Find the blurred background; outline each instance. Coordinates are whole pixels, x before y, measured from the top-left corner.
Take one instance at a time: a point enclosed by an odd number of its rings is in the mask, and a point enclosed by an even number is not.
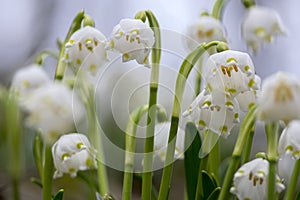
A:
[[[156,16],[162,29],[170,30],[177,34],[184,35],[188,26],[195,21],[203,10],[211,11],[214,0],[179,0],[175,2],[170,0],[159,1],[147,0],[142,1],[136,0],[125,1],[115,0],[91,0],[87,1],[75,0],[1,0],[0,24],[1,28],[0,35],[0,83],[7,86],[16,70],[33,62],[36,55],[41,51],[47,49],[57,51],[57,39],[63,40],[75,15],[82,9],[95,20],[96,26],[108,39],[113,28],[123,18],[133,18],[138,11],[146,9],[151,9]],[[299,61],[300,33],[299,15],[300,1],[292,0],[278,0],[266,1],[260,0],[256,3],[276,9],[281,16],[287,31],[287,36],[276,38],[273,44],[266,46],[256,55],[251,55],[256,68],[256,73],[263,78],[279,70],[286,71],[300,75]],[[226,28],[230,47],[234,50],[247,51],[247,47],[241,36],[241,25],[245,11],[241,2],[232,0],[227,3],[223,15],[223,22]],[[165,59],[165,63],[171,63],[165,68],[167,72],[161,75],[161,79],[166,80],[165,84],[167,89],[174,84],[176,73],[170,73],[170,68],[178,69],[181,60],[170,57]],[[149,70],[137,69],[129,78],[125,80],[125,84],[119,83],[125,87],[123,94],[133,85],[142,84],[149,75]],[[111,124],[117,123],[119,129],[123,129],[126,125],[128,113],[118,122],[110,122],[114,116],[114,110],[104,110],[103,124],[110,124],[103,129],[111,128]],[[120,81],[121,74],[127,72],[131,66],[110,72],[114,78],[110,80],[103,80],[106,85],[106,92],[113,89],[109,81]],[[23,199],[32,199],[35,195],[39,200],[40,190],[34,186],[28,191],[29,184],[24,184]],[[169,113],[172,105],[169,96],[172,91],[162,89],[159,102],[164,105]],[[147,102],[147,93],[140,92],[134,100],[124,106],[132,108]],[[183,163],[179,161],[175,168],[175,182],[182,182],[183,171],[182,169]],[[52,76],[56,65],[56,59],[47,59],[46,68]],[[264,150],[264,137],[258,133],[256,140],[257,150]],[[179,185],[175,192],[176,199],[183,199],[184,189]],[[112,102],[108,100],[104,102],[103,107],[113,108],[117,110],[115,114],[122,113],[115,106],[111,106]],[[0,171],[0,195],[5,181],[5,174]],[[121,187],[120,183],[113,186],[117,194]],[[177,45],[182,48],[185,56],[187,52],[183,44]],[[117,174],[115,183],[121,182],[121,178]],[[190,103],[193,96],[189,95],[186,105]],[[120,95],[115,98],[121,100],[124,96]],[[159,184],[158,177],[153,183]],[[110,91],[109,97],[116,95]],[[74,184],[74,180],[66,179],[70,182]],[[76,199],[85,199],[82,195]],[[181,41],[173,41],[175,45]],[[145,76],[138,76],[141,72]],[[147,86],[143,89],[147,92]],[[115,101],[115,105],[121,104]],[[259,125],[258,130],[263,129]],[[156,176],[160,177],[160,171]],[[189,90],[188,95],[193,93]],[[119,172],[112,172],[113,175]]]

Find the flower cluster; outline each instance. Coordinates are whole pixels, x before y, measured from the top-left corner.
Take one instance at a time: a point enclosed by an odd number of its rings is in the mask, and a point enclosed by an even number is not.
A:
[[[234,125],[240,121],[239,117],[240,107],[243,111],[247,111],[250,107],[256,103],[256,99],[257,91],[260,87],[260,78],[255,73],[254,66],[250,57],[247,53],[229,50],[223,52],[214,54],[209,57],[207,62],[203,69],[203,75],[206,81],[205,89],[201,92],[188,109],[183,114],[184,116],[191,115],[200,130],[208,129],[222,136],[227,137]]]

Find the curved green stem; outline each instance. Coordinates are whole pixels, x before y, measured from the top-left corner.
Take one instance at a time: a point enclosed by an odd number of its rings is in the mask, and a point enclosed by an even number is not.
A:
[[[43,200],[51,200],[52,198],[52,182],[54,169],[53,162],[51,147],[51,145],[50,144],[46,144],[44,154],[44,160],[43,175],[42,179],[43,187],[43,192],[42,197],[43,195]]]
[[[267,155],[269,163],[268,190],[268,200],[275,200],[277,195],[276,194],[276,168],[278,156],[277,152],[279,132],[279,124],[277,123],[269,123],[271,124],[266,124],[265,131],[266,129],[267,141]]]
[[[297,159],[294,165],[294,167],[293,171],[291,175],[291,179],[288,186],[284,199],[287,200],[293,200],[295,195],[295,191],[298,179],[299,179],[300,169],[300,159]]]
[[[253,106],[248,112],[244,118],[243,122],[242,122],[240,130],[233,152],[230,164],[225,176],[221,192],[218,199],[221,200],[227,200],[228,198],[229,189],[230,189],[233,177],[236,170],[239,164],[240,158],[246,142],[248,137],[249,131],[254,125],[256,119],[257,107]]]
[[[168,141],[167,153],[163,171],[162,180],[160,185],[160,189],[158,199],[160,200],[164,200],[168,198],[169,191],[172,172],[173,167],[174,155],[178,126],[179,118],[181,110],[181,102],[186,82],[187,79],[192,69],[195,64],[206,50],[213,46],[217,46],[220,42],[218,41],[214,41],[207,44],[202,44],[194,50],[186,57],[181,66],[177,77],[176,84],[174,100],[172,112],[171,124]]]
[[[251,153],[252,146],[254,134],[255,124],[254,125],[249,132],[248,138],[246,142],[246,146],[244,152],[241,164],[243,164],[249,161]]]
[[[214,4],[212,12],[212,16],[217,19],[221,20],[221,16],[223,7],[224,7],[225,3],[226,0],[216,0]]]
[[[58,59],[58,54],[56,52],[48,50],[45,50],[41,52],[36,56],[35,61],[35,63],[39,65],[43,65],[43,64],[47,57],[48,59],[49,55],[51,57]]]
[[[152,176],[153,155],[154,143],[154,135],[155,123],[156,109],[155,109],[157,101],[157,95],[159,78],[159,74],[161,51],[161,39],[158,21],[155,16],[151,11],[147,10],[148,11],[142,11],[137,13],[136,18],[140,17],[142,21],[145,21],[145,15],[148,20],[148,22],[154,33],[155,42],[152,48],[151,59],[152,59],[151,66],[150,84],[149,101],[147,124],[145,144],[144,152],[145,154],[144,159],[142,185],[142,200],[151,200]]]
[[[56,65],[55,79],[60,80],[62,80],[65,72],[66,66],[67,66],[65,62],[63,61],[65,52],[65,45],[68,41],[73,33],[79,29],[80,29],[82,20],[84,19],[84,10],[80,11],[74,19],[69,30],[65,39],[62,46],[61,45],[60,54],[59,52],[57,67]]]

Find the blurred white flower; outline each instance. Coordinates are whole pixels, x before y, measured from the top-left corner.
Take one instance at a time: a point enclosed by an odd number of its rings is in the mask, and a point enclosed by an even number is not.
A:
[[[15,74],[12,80],[11,86],[12,90],[14,90],[19,97],[21,102],[26,100],[31,93],[38,88],[46,84],[51,82],[51,80],[48,74],[44,70],[41,66],[34,64],[27,66],[18,70]]]
[[[298,120],[293,120],[295,121],[291,121],[283,131],[280,137],[278,145],[278,151],[279,155],[285,155],[285,154],[289,155],[295,159],[299,159],[300,157],[300,132],[299,134],[300,126],[300,121]]]
[[[228,50],[218,53],[214,54],[209,57],[207,62],[203,69],[203,75],[206,82],[206,89],[212,93],[216,90],[229,96],[234,97],[241,92],[250,91],[248,90],[258,89],[258,85],[255,80],[255,73],[254,66],[250,57],[247,53],[236,51]]]
[[[52,143],[61,135],[70,132],[74,130],[74,117],[77,116],[80,118],[83,116],[84,112],[83,108],[75,94],[73,96],[72,90],[68,88],[68,87],[61,83],[52,83],[43,86],[33,92],[29,99],[24,106],[26,111],[29,113],[26,119],[27,124],[31,127],[41,131],[42,135],[47,142]]]
[[[155,40],[153,31],[148,25],[137,19],[122,19],[119,24],[115,26],[111,34],[110,48],[118,51],[123,54],[122,57],[123,62],[135,59],[139,64],[148,64],[148,57]]]
[[[93,149],[88,139],[85,135],[77,133],[73,133],[71,134],[67,134],[62,136],[56,141],[52,147],[52,153],[54,165],[56,169],[54,176],[54,178],[60,177],[65,173],[70,174],[71,177],[75,177],[77,175],[77,171],[82,170],[86,170],[96,168],[96,164],[95,149]]]
[[[169,122],[162,122],[164,123],[159,123],[155,125],[154,148],[155,154],[159,156],[162,161],[165,161],[166,157],[166,153],[168,144],[168,139],[171,123]],[[176,143],[174,159],[183,159],[184,155],[184,142],[185,132],[179,127],[178,129]]]
[[[187,39],[187,45],[190,50],[191,50],[195,49],[198,44],[205,42],[210,42],[215,40],[218,41],[222,41],[226,42],[226,32],[224,27],[222,23],[218,20],[213,17],[209,16],[200,16],[195,23],[194,23],[188,27],[187,34],[191,39]],[[197,43],[194,42],[196,41]]]
[[[290,121],[294,119],[298,119],[300,115],[300,79],[292,74],[284,72],[278,72],[270,76],[263,80],[261,94],[258,100],[259,106],[259,117],[261,120],[272,121],[283,120],[286,122]]]
[[[234,194],[240,199],[263,200],[267,199],[267,183],[269,172],[269,165],[268,161],[261,158],[257,158],[245,164],[238,169],[234,176],[233,185],[229,191]],[[281,182],[280,178],[276,174],[276,191],[279,193],[286,188]]]
[[[85,27],[78,30],[70,37],[69,41],[65,44],[66,49],[65,50],[64,61],[70,64],[76,70],[81,67],[91,75],[95,75],[100,67],[104,65],[108,60],[107,52],[105,48],[107,44],[107,41],[104,35],[100,31],[93,27],[89,26],[85,26]]]
[[[295,162],[296,161],[291,155],[283,154],[285,155],[281,155],[278,161],[278,173],[281,178],[283,178],[283,181],[286,187],[290,182],[292,173],[294,168]],[[300,188],[300,179],[298,179],[296,188]]]
[[[257,52],[261,46],[267,43],[271,43],[274,37],[278,35],[283,35],[285,31],[280,17],[276,10],[270,8],[259,6],[252,6],[248,10],[242,25],[242,33],[243,37],[246,41],[247,45],[254,51],[252,52]]]

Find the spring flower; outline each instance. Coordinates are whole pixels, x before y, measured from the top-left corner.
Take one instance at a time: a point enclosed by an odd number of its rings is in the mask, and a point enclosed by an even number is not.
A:
[[[238,197],[238,199],[242,199],[261,200],[267,199],[267,183],[269,171],[269,165],[268,161],[261,158],[257,158],[245,164],[241,167],[237,171],[234,176],[233,185],[230,191]],[[286,188],[281,182],[279,176],[276,176],[276,191],[279,193]]]
[[[22,68],[16,72],[12,80],[11,87],[17,94],[19,97],[21,101],[26,100],[31,93],[36,89],[50,82],[50,78],[44,69],[43,70],[40,66],[33,64]]]
[[[25,110],[29,113],[26,119],[27,125],[35,129],[40,130],[46,142],[52,143],[61,135],[73,131],[74,127],[74,121],[73,114],[79,117],[83,115],[83,111],[82,106],[79,101],[69,88],[61,83],[53,83],[42,86],[38,89],[34,91],[25,105]]]
[[[216,90],[230,96],[232,98],[241,92],[258,89],[258,85],[255,81],[255,73],[254,66],[250,57],[247,53],[240,52],[236,51],[228,50],[220,53],[214,54],[209,57],[207,62],[203,69],[203,75],[206,81],[206,86],[207,90],[212,93]]]
[[[193,50],[197,45],[195,41],[199,44],[205,42],[210,42],[215,40],[218,41],[222,41],[226,42],[226,36],[225,29],[221,22],[218,20],[210,16],[200,16],[202,17],[198,18],[196,22],[188,27],[187,34],[191,39],[187,39],[187,45],[190,50]]]
[[[64,58],[65,62],[69,63],[76,71],[82,66],[84,70],[86,70],[90,74],[95,75],[98,69],[102,66],[108,61],[107,52],[105,48],[107,43],[105,36],[97,29],[90,26],[86,26],[80,29],[73,34],[68,41],[65,46],[66,47],[65,52]]]
[[[285,154],[289,155],[295,159],[299,159],[300,157],[300,136],[299,132],[300,128],[300,121],[298,120],[293,120],[295,121],[291,121],[283,131],[280,137],[278,147],[278,153],[281,155],[285,155]]]
[[[283,181],[286,186],[290,183],[291,177],[294,167],[296,161],[291,155],[285,154],[283,155],[281,155],[278,161],[278,170],[279,176],[283,178]],[[300,179],[298,179],[296,188],[299,188],[300,186]]]
[[[263,80],[261,94],[258,100],[259,106],[259,118],[263,120],[269,120],[274,121],[282,120],[286,122],[294,119],[298,119],[300,115],[300,80],[292,74],[287,73],[283,72],[278,72],[275,74],[270,76]]]
[[[96,168],[95,150],[92,148],[90,143],[88,139],[85,135],[77,133],[73,133],[71,134],[67,134],[62,136],[56,141],[52,147],[52,153],[54,164],[56,170],[54,175],[54,179],[55,178],[61,177],[64,173],[68,174],[72,177],[75,177],[77,175],[77,171],[81,170],[85,170],[89,169]]]
[[[246,41],[247,45],[252,49],[254,53],[258,51],[260,47],[266,43],[271,43],[274,37],[275,36],[284,34],[284,28],[282,24],[281,19],[278,13],[274,9],[258,6],[250,7],[242,25],[242,33],[243,37]]]
[[[155,128],[154,145],[155,154],[159,156],[162,161],[164,161],[166,157],[166,151],[167,149],[169,132],[171,124],[170,122],[163,122],[165,123],[160,123],[156,124]],[[185,132],[179,127],[178,129],[176,143],[174,159],[183,159],[184,153],[184,136]]]
[[[110,48],[118,51],[123,54],[122,57],[123,62],[126,62],[130,60],[136,60],[140,64],[148,64],[148,57],[151,49],[154,43],[154,34],[151,28],[140,20],[134,19],[122,19],[119,24],[115,26],[111,34]]]
[[[238,123],[240,122],[239,117],[239,107],[238,102],[234,99],[228,101],[223,104],[213,104],[212,98],[212,94],[205,95],[205,91],[202,91],[183,114],[183,116],[190,116],[197,126],[199,130],[204,130],[208,129],[226,138],[230,133],[231,129]]]

